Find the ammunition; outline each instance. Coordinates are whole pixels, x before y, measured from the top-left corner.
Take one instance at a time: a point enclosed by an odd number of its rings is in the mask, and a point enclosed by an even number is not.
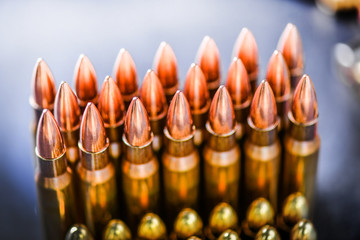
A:
[[[278,138],[277,129],[279,122],[276,105],[275,98],[270,86],[266,81],[262,81],[255,93],[253,99],[250,109],[250,115],[247,120],[249,129],[249,133],[247,138],[245,141],[245,161],[244,165],[245,191],[245,206],[246,206],[255,199],[259,197],[263,197],[268,199],[275,210],[277,209],[279,169],[280,167],[281,148]]]
[[[35,175],[35,180],[37,188],[39,213],[42,221],[45,239],[64,239],[66,232],[75,221],[77,221],[77,217],[71,169],[67,167],[66,150],[60,130],[55,119],[49,110],[45,109],[41,115],[37,129],[35,154],[36,154],[38,163]]]
[[[157,215],[153,213],[148,213],[144,215],[145,216],[141,219],[137,232],[138,240],[160,240],[167,239],[167,231],[164,223],[161,218]]]
[[[207,82],[207,86],[211,97],[212,98],[217,90],[221,82],[220,63],[220,54],[217,46],[214,40],[210,36],[205,36],[202,41],[198,50],[196,57],[196,62],[202,70]]]
[[[167,117],[167,123],[164,132],[166,143],[166,149],[162,157],[163,167],[165,198],[167,222],[173,222],[178,212],[185,207],[197,208],[198,206],[200,163],[199,154],[194,145],[194,133],[195,131],[192,120],[189,105],[183,93],[178,90],[171,101]]]
[[[192,118],[194,122],[195,129],[194,142],[196,146],[200,146],[203,142],[206,134],[205,125],[208,117],[208,113],[211,101],[207,87],[206,78],[198,64],[191,64],[186,76],[185,84],[184,89],[184,94],[189,102]]]
[[[304,63],[303,60],[303,54],[302,43],[300,35],[295,25],[288,23],[280,37],[277,47],[278,50],[282,53],[284,58],[286,62],[290,73],[291,83],[291,89],[294,90],[303,74]]]
[[[132,239],[131,233],[127,225],[122,221],[117,219],[112,219],[107,225],[103,233],[103,240],[128,240]]]
[[[89,102],[93,102],[96,106],[98,99],[98,90],[96,73],[94,68],[91,62],[88,57],[83,54],[81,54],[76,64],[74,74],[75,89],[81,111],[82,113]]]
[[[232,56],[240,59],[244,65],[247,71],[252,91],[254,94],[257,87],[258,71],[258,50],[256,41],[251,31],[247,28],[243,28],[238,36],[238,37],[234,46],[233,52]]]
[[[133,97],[138,96],[137,73],[135,64],[129,52],[122,48],[119,52],[114,65],[113,74],[119,88],[125,104],[125,108],[127,109]]]
[[[202,239],[195,236],[192,236],[187,239],[188,240],[200,240]]]
[[[155,55],[153,65],[153,69],[156,71],[163,88],[168,104],[172,100],[173,96],[178,88],[178,79],[177,60],[175,55],[170,45],[165,42],[161,42],[161,43]]]
[[[207,143],[204,148],[203,157],[204,155],[204,167],[205,185],[207,212],[208,214],[219,202],[227,202],[237,210],[238,204],[238,199],[240,172],[240,149],[235,138],[235,117],[231,98],[228,92],[224,86],[220,86],[215,95],[210,106],[209,119],[206,125],[209,136]]]
[[[320,140],[317,132],[318,116],[318,112],[316,94],[311,80],[308,75],[304,75],[301,79],[294,93],[291,110],[288,114],[289,122],[289,129],[285,138],[285,148],[284,169],[282,178],[281,199],[285,199],[290,194],[296,192],[301,192],[309,202],[310,216],[313,208],[313,201],[315,189],[317,164],[320,145]]]
[[[109,159],[108,154],[109,140],[106,136],[106,131],[101,117],[99,112],[93,103],[88,103],[83,115],[80,128],[80,133],[79,148],[81,152],[81,157],[77,169],[78,174],[80,181],[80,189],[82,204],[85,215],[85,223],[96,239],[100,239],[104,228],[108,221],[117,216],[117,194],[115,174],[115,169],[113,164]]]
[[[69,230],[66,235],[65,238],[65,240],[93,240],[93,238],[91,234],[85,225],[81,224],[74,224]]]
[[[140,91],[140,98],[148,114],[151,127],[151,129],[154,135],[152,145],[154,152],[160,152],[163,144],[163,132],[165,125],[167,109],[168,109],[167,102],[163,88],[159,79],[155,72],[151,70],[148,70],[144,78]]]
[[[236,232],[232,230],[228,230],[224,231],[217,239],[218,240],[240,240],[240,238],[237,232]]]
[[[279,240],[281,239],[279,234],[275,228],[268,225],[266,225],[262,227],[256,235],[255,238],[255,240]]]
[[[150,123],[145,108],[139,99],[135,97],[130,104],[126,115],[123,139],[125,147],[125,154],[122,163],[123,185],[123,189],[125,196],[128,223],[131,230],[136,234],[136,228],[142,216],[147,212],[157,212],[159,207],[159,165],[157,160],[153,153],[152,146],[153,135],[151,131]]]
[[[317,238],[316,230],[315,229],[312,223],[308,220],[301,220],[295,225],[291,231],[290,240],[316,240]]]
[[[174,232],[172,236],[170,236],[170,239],[176,239],[181,240],[186,239],[192,236],[195,236],[201,238],[203,237],[202,227],[203,229],[203,223],[200,217],[196,211],[190,208],[184,208],[178,215],[174,223]]]

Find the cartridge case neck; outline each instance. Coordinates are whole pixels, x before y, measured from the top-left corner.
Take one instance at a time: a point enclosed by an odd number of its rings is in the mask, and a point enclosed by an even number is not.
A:
[[[85,169],[92,171],[99,170],[105,168],[109,162],[108,151],[109,144],[109,140],[107,137],[106,141],[106,145],[104,149],[99,152],[94,152],[96,153],[86,151],[82,146],[82,145],[79,141],[78,145],[81,153],[81,158],[80,162]]]
[[[165,138],[166,150],[170,155],[178,157],[182,157],[186,156],[190,154],[194,151],[194,137],[195,129],[194,129],[192,134],[187,138],[179,140],[172,138],[167,128],[165,128],[164,131]]]
[[[77,147],[79,138],[79,134],[80,124],[77,128],[71,131],[61,131],[62,135],[64,139],[65,145],[67,148],[72,147]]]
[[[249,115],[249,111],[251,100],[251,98],[249,98],[248,101],[247,101],[242,104],[235,104],[233,105],[234,107],[235,118],[238,123],[243,124],[241,123],[246,123],[247,116]]]
[[[290,74],[291,88],[293,90],[295,89],[299,81],[303,74],[303,67],[300,67],[296,68],[288,69],[290,70]]]
[[[67,167],[66,152],[63,153],[60,157],[53,159],[45,159],[41,157],[38,153],[37,147],[35,150],[38,160],[38,164],[39,170],[41,175],[48,178],[51,178],[59,176],[63,174],[67,171]]]
[[[257,69],[252,72],[248,72],[248,76],[252,91],[253,95],[255,93],[257,86],[258,72],[258,68],[255,68]]]
[[[152,131],[154,135],[162,135],[163,133],[163,131],[166,121],[167,107],[161,114],[156,117],[149,117],[149,119],[151,127],[151,131]]]
[[[200,109],[191,109],[191,113],[193,121],[193,123],[196,129],[204,129],[207,121],[209,109],[211,103],[209,98],[205,106]]]
[[[292,113],[291,110],[288,114],[289,124],[289,135],[295,139],[299,141],[307,141],[312,140],[317,136],[317,132],[318,118],[306,124],[302,124],[297,122],[294,118]]]
[[[124,133],[122,138],[125,146],[125,160],[129,161],[130,163],[137,164],[143,164],[148,162],[152,160],[153,156],[152,141],[153,143],[153,133],[151,133],[151,138],[145,145],[141,146],[131,146],[127,140],[125,135]]]
[[[291,95],[290,93],[286,95],[278,98],[276,99],[277,111],[279,117],[280,122],[279,123],[278,131],[284,130],[288,128],[288,117],[287,115],[289,111]]]
[[[254,144],[260,146],[267,146],[272,144],[276,142],[277,140],[279,120],[278,118],[277,122],[268,128],[264,129],[257,128],[253,123],[250,117],[248,117],[247,122],[248,122],[249,130],[249,140]]]
[[[236,140],[235,136],[236,128],[235,128],[230,132],[227,134],[220,135],[215,133],[212,129],[209,122],[206,123],[206,128],[209,134],[208,144],[211,149],[221,152],[222,151],[227,151],[233,148],[236,144]]]
[[[123,125],[124,121],[121,121],[118,125],[114,126],[106,126],[105,124],[106,135],[109,139],[110,143],[115,142],[121,142],[121,140],[123,132]]]

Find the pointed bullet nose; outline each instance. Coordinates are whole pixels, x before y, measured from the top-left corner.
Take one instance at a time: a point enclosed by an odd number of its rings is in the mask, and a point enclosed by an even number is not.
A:
[[[311,80],[309,76],[305,74],[300,80],[294,92],[293,101],[291,110],[294,118],[296,122],[305,124],[310,122],[318,118],[318,110],[317,99],[314,87]]]
[[[125,106],[119,89],[116,83],[110,76],[106,76],[104,81],[102,87],[99,97],[98,105],[98,109],[103,120],[105,127],[116,127],[124,121],[125,115]]]
[[[207,87],[206,79],[199,65],[195,64],[191,64],[191,65],[187,73],[185,82],[184,91],[186,98],[189,102],[190,107],[192,111],[198,111],[205,107],[208,104],[210,96]]]
[[[211,37],[207,36],[205,36],[201,43],[197,53],[196,62],[198,63],[202,70],[208,83],[210,82],[219,81],[220,77],[220,54],[217,46],[215,42]]]
[[[54,159],[60,157],[66,151],[63,139],[58,125],[54,117],[48,109],[44,109],[39,121],[37,131],[36,142],[37,152],[39,156],[45,159]]]
[[[32,80],[32,92],[31,101],[34,107],[44,109],[53,109],[54,102],[56,93],[54,79],[52,74],[47,64],[43,59],[39,58],[36,63],[33,71]]]
[[[93,103],[88,103],[84,112],[81,123],[80,132],[80,142],[83,148],[88,152],[94,153],[102,151],[106,147],[107,143],[106,137],[106,133],[102,119],[98,110]]]
[[[278,120],[277,115],[277,110],[275,98],[270,86],[269,83],[263,80],[258,87],[254,95],[252,103],[250,109],[250,117],[255,127],[261,129],[265,129],[270,127],[277,123]]]
[[[242,62],[239,58],[235,57],[232,62],[229,68],[228,73],[226,85],[227,90],[228,90],[231,97],[234,105],[241,105],[251,100],[251,86],[248,77],[246,69]]]
[[[233,106],[231,98],[225,86],[220,86],[215,94],[210,107],[209,116],[209,121],[213,131],[217,134],[227,134],[234,130],[235,124],[235,118]]]
[[[151,129],[149,119],[145,108],[139,98],[134,97],[130,104],[126,115],[125,122],[125,126],[124,130],[126,139],[131,146],[143,146],[151,140]]]
[[[97,79],[95,70],[91,62],[88,57],[82,54],[81,54],[76,64],[74,76],[75,88],[77,96],[81,101],[88,102],[92,101],[97,97],[98,93]]]
[[[258,49],[256,41],[252,33],[249,29],[245,28],[243,28],[240,33],[238,37],[234,46],[233,55],[235,57],[237,57],[241,59],[244,65],[247,70],[248,74],[252,73],[257,71],[258,65]]]
[[[71,89],[68,83],[64,82],[61,82],[60,86],[55,99],[54,113],[56,121],[58,122],[59,126],[62,131],[72,131],[78,128],[80,124],[81,119],[80,115],[81,115],[80,109],[78,104],[76,96]]]
[[[132,98],[136,94],[138,90],[137,75],[136,67],[134,62],[130,54],[127,50],[123,49],[121,49],[116,59],[114,66],[113,76],[115,77],[115,80],[125,101],[130,102]]]
[[[175,139],[181,140],[187,138],[192,134],[193,130],[192,126],[193,122],[191,115],[189,103],[182,92],[178,90],[175,94],[170,104],[168,112],[167,121],[167,128],[171,136]]]
[[[174,87],[178,85],[178,79],[177,60],[172,48],[169,44],[165,42],[161,42],[161,43],[155,55],[153,65],[154,70],[157,72],[159,78],[161,83],[165,90]]]
[[[280,51],[275,50],[272,55],[269,61],[268,66],[266,78],[267,81],[270,85],[276,98],[280,98],[289,94],[290,94],[291,89],[290,78],[288,68],[286,63]]]
[[[156,118],[167,110],[167,104],[165,94],[162,86],[158,77],[154,71],[150,70],[148,70],[144,78],[140,91],[140,96],[141,100],[145,107],[150,118]]]

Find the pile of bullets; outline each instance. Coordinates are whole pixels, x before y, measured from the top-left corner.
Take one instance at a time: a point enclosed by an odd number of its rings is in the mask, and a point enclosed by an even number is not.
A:
[[[76,66],[74,78],[76,95],[66,82],[62,82],[56,94],[53,76],[44,60],[38,59],[34,70],[30,102],[35,114],[33,129],[35,145],[35,180],[37,185],[39,214],[42,220],[46,239],[273,239],[316,239],[316,232],[310,220],[312,215],[315,180],[320,142],[317,132],[318,113],[316,94],[309,75],[303,74],[303,58],[301,38],[297,29],[293,24],[288,24],[281,36],[277,47],[270,59],[265,79],[257,87],[258,73],[258,53],[256,41],[251,32],[245,28],[241,31],[235,45],[225,85],[221,85],[219,52],[214,40],[209,37],[203,39],[196,57],[196,62],[188,70],[183,91],[178,90],[177,60],[173,51],[167,43],[161,43],[154,59],[153,70],[148,70],[139,89],[135,64],[127,50],[120,50],[114,66],[113,77],[107,76],[98,95],[96,73],[89,59],[81,54]]]

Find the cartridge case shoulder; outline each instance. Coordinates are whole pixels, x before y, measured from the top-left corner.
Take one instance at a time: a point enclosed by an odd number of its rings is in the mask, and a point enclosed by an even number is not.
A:
[[[57,191],[60,190],[65,189],[70,186],[71,186],[72,182],[72,173],[70,168],[67,168],[67,171],[61,175],[56,177],[50,177],[52,178],[42,176],[42,175],[38,170],[35,176],[35,183],[36,181],[38,187],[45,189]]]
[[[134,179],[145,179],[157,174],[158,174],[158,172],[159,166],[158,161],[154,155],[148,162],[142,164],[138,164],[132,163],[125,159],[123,159],[122,164],[122,166],[123,174],[129,178]]]
[[[216,151],[208,146],[206,145],[204,148],[204,152],[203,150],[205,162],[213,166],[220,167],[227,167],[227,166],[235,164],[240,161],[240,150],[239,146],[235,145],[234,147],[227,151]]]
[[[276,158],[280,158],[281,150],[281,146],[278,140],[276,140],[273,144],[266,146],[260,146],[252,143],[251,141],[247,140],[245,143],[244,150],[247,157],[253,160],[266,162],[267,161],[271,161]]]
[[[199,155],[197,151],[192,151],[189,155],[181,157],[177,157],[169,154],[166,151],[163,155],[163,158],[162,158],[164,166],[168,171],[181,172],[186,172],[198,167],[200,159]]]
[[[314,139],[307,141],[299,141],[292,137],[288,135],[285,138],[285,145],[286,151],[290,153],[291,154],[299,156],[308,156],[313,154],[317,154],[318,151],[320,147],[320,138],[316,135]]]
[[[80,178],[83,182],[93,185],[101,184],[106,182],[113,178],[115,174],[115,170],[114,165],[110,162],[103,168],[95,171],[89,170],[85,168],[80,164],[78,166],[77,171]]]

